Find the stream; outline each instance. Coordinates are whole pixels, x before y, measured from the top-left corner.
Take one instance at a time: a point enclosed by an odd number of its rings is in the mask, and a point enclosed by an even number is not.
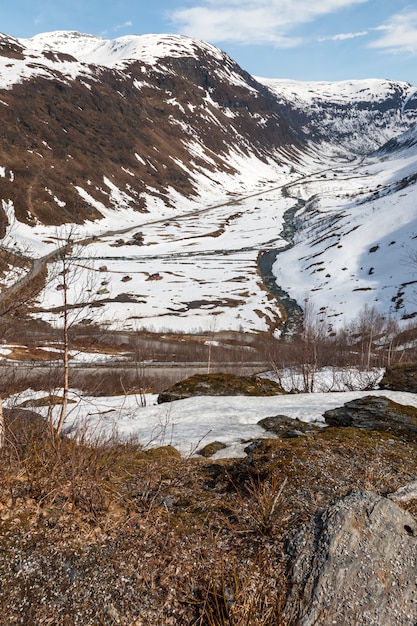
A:
[[[303,318],[303,310],[299,305],[295,299],[291,298],[287,292],[280,288],[272,271],[272,267],[280,253],[289,249],[293,246],[294,230],[293,220],[296,212],[306,204],[304,200],[298,199],[297,204],[285,211],[283,219],[283,227],[280,233],[280,237],[288,242],[286,246],[271,249],[261,252],[258,258],[258,267],[264,283],[269,292],[274,296],[285,310],[287,318],[281,334],[281,337],[290,336],[300,331]]]

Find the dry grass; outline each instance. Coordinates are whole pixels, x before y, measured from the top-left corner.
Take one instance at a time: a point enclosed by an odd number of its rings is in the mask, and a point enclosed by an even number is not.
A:
[[[115,624],[222,626],[270,626],[297,623],[280,619],[286,596],[286,564],[284,545],[290,534],[316,512],[357,486],[386,494],[417,476],[416,445],[381,433],[336,428],[295,440],[263,440],[246,459],[218,461],[183,458],[170,446],[146,452],[136,442],[98,441],[88,446],[85,440],[51,439],[44,421],[28,410],[6,411],[7,443],[0,456],[0,546],[1,558],[0,624],[110,625]]]

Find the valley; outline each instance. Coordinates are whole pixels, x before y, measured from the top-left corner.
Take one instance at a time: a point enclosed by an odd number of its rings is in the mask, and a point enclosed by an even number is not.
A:
[[[298,341],[307,309],[326,342],[356,323],[365,310],[405,334],[417,314],[415,294],[416,270],[413,260],[417,224],[413,198],[417,172],[415,87],[394,81],[347,81],[338,84],[269,80],[250,76],[223,52],[198,40],[167,36],[134,36],[112,42],[76,33],[57,32],[19,41],[4,37],[0,55],[1,112],[5,128],[0,148],[0,187],[3,237],[0,282],[2,367],[9,372],[25,370],[35,386],[48,379],[45,368],[49,352],[58,372],[64,353],[78,387],[94,362],[111,388],[105,362],[110,358],[123,382],[118,387],[161,389],[164,383],[156,380],[158,367],[168,384],[192,363],[196,369],[239,369],[256,362],[261,370],[277,367],[292,340]]]
[[[202,41],[176,35],[131,35],[111,40],[68,30],[22,39],[0,34],[0,558],[0,623],[69,626],[122,625],[274,626],[415,623],[416,504],[417,360],[417,87],[395,80],[308,82],[252,77],[224,52]]]
[[[64,294],[78,325],[99,325],[103,332],[210,332],[226,330],[279,336],[285,323],[286,312],[266,289],[259,272],[258,257],[265,252],[280,251],[267,280],[275,293],[301,307],[306,298],[329,319],[329,328],[340,329],[368,305],[398,321],[414,319],[414,267],[407,267],[407,254],[412,253],[416,221],[412,198],[417,164],[414,130],[417,117],[414,86],[392,81],[348,81],[335,85],[324,83],[300,83],[251,77],[222,52],[197,40],[166,36],[127,37],[114,42],[63,31],[20,41],[4,39],[0,82],[5,133],[0,148],[0,171],[4,264],[0,305],[17,292],[11,286],[18,274],[21,286],[37,285],[25,311],[30,318],[58,329],[62,314],[62,261],[56,250],[72,241],[66,259],[77,278]],[[11,261],[11,251],[32,264],[24,279]],[[290,210],[292,217],[290,249],[284,228]],[[13,124],[13,114],[25,123]],[[33,107],[23,108],[30,98]]]

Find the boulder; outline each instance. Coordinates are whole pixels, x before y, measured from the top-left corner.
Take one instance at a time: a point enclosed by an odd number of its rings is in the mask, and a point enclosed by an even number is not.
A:
[[[157,400],[158,404],[198,396],[233,396],[237,395],[258,396],[266,396],[282,394],[286,392],[276,383],[266,378],[262,378],[257,376],[244,376],[240,377],[232,374],[218,373],[211,374],[197,374],[177,383],[159,395]]]
[[[316,425],[302,421],[297,418],[294,419],[284,415],[278,415],[276,416],[267,417],[258,421],[258,425],[262,427],[266,430],[281,438],[294,438],[315,432],[321,429]]]
[[[224,443],[217,441],[213,441],[197,451],[197,454],[206,458],[210,458],[212,456],[217,452],[226,448],[227,447]]]
[[[404,436],[415,438],[417,434],[417,408],[396,403],[388,398],[377,396],[368,396],[345,403],[342,407],[329,410],[324,413],[325,422],[330,426],[343,427],[353,427],[370,430],[386,431],[398,436]]]
[[[417,592],[416,577],[417,555],[417,524],[412,516],[390,500],[371,492],[357,491],[343,498],[314,518],[296,537],[287,549],[291,565],[289,576],[290,595],[285,611],[288,617],[300,626],[310,626],[314,624],[343,626],[350,624],[367,626],[408,625],[417,624]]]

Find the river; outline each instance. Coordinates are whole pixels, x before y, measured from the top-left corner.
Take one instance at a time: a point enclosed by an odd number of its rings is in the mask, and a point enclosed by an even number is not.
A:
[[[293,221],[295,214],[305,203],[302,199],[298,199],[297,204],[290,208],[284,213],[283,226],[280,237],[288,242],[286,246],[271,249],[261,252],[258,257],[258,267],[264,283],[269,292],[277,299],[279,303],[285,310],[287,318],[281,336],[290,336],[300,331],[302,325],[303,315],[303,310],[295,300],[277,284],[272,268],[279,254],[293,247],[294,229]]]

